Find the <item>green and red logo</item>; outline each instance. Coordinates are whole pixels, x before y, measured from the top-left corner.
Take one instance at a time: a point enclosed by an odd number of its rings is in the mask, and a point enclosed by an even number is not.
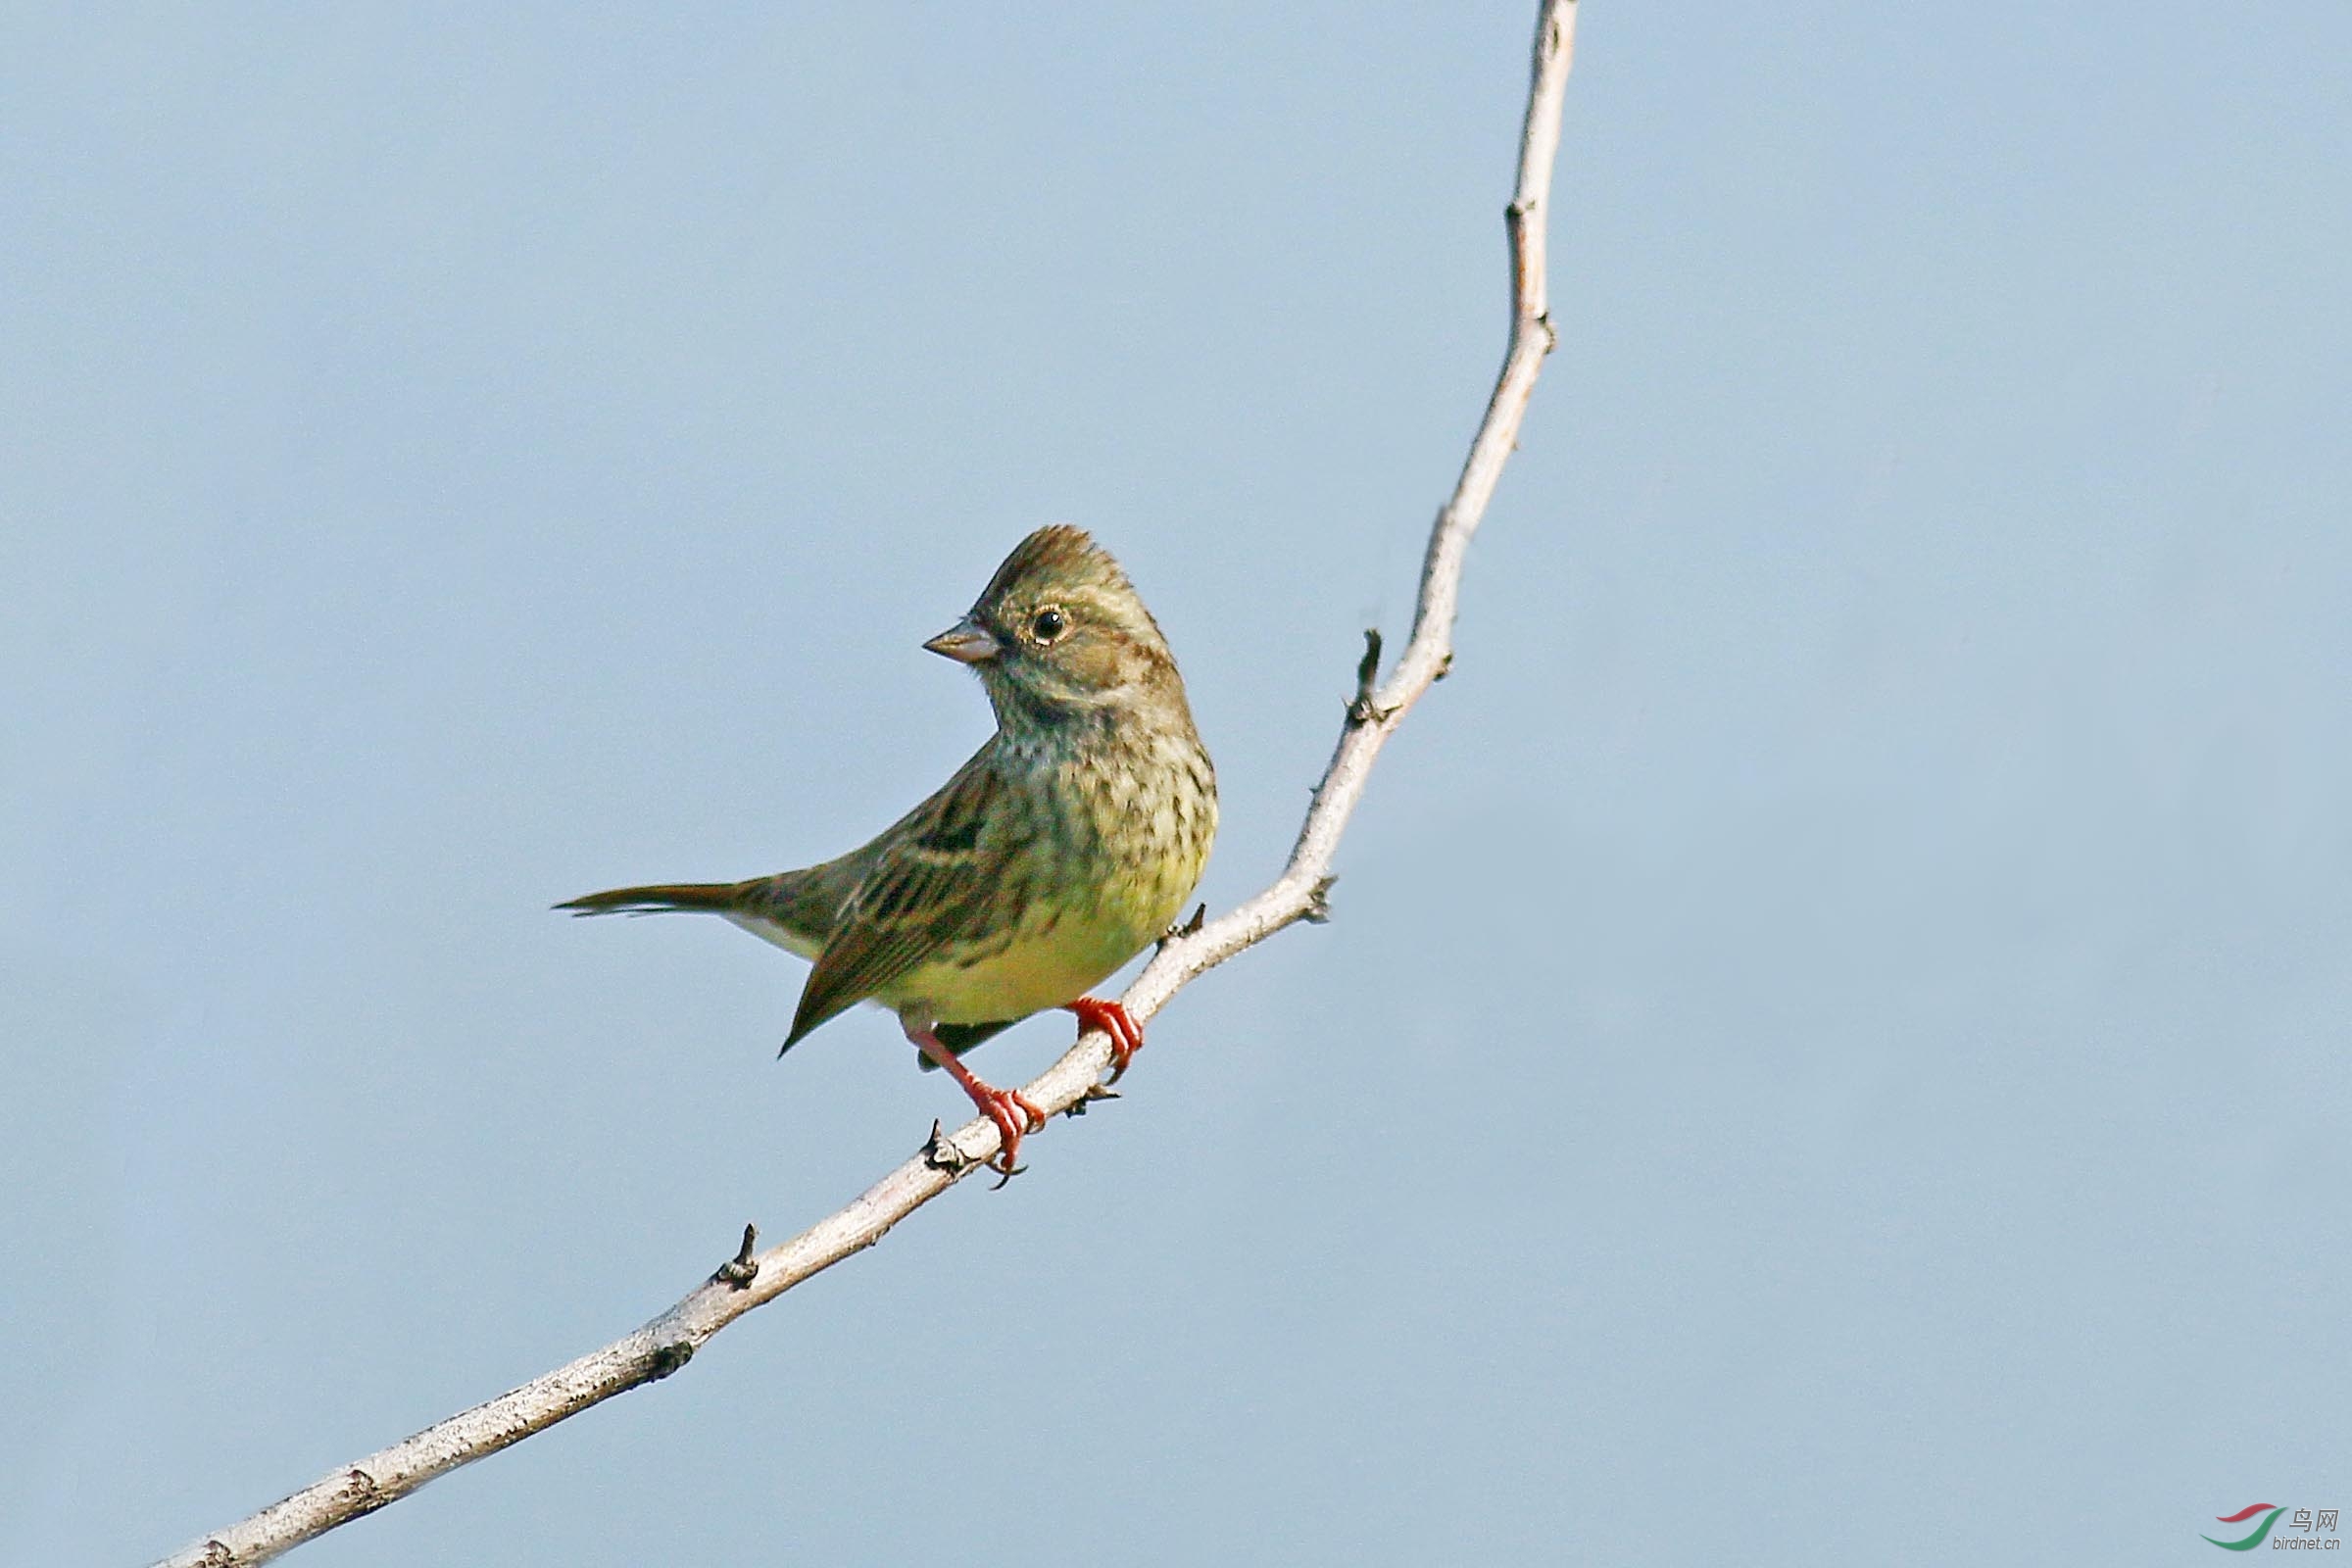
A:
[[[2296,1506],[2279,1536],[2269,1543],[2274,1549],[2288,1548],[2333,1550],[2342,1546],[2341,1538],[2336,1535],[2339,1513],[2335,1508],[2315,1509]],[[2248,1505],[2231,1514],[2219,1516],[2219,1522],[2228,1525],[2243,1525],[2261,1514],[2260,1523],[2239,1540],[2225,1540],[2207,1536],[2200,1538],[2225,1550],[2247,1551],[2262,1545],[2288,1508],[2263,1502]]]
[[[2226,1524],[2241,1524],[2259,1513],[2265,1515],[2259,1525],[2241,1540],[2225,1542],[2206,1535],[2201,1538],[2222,1548],[2234,1551],[2250,1550],[2261,1544],[2284,1509],[2268,1503],[2256,1503],[2245,1507],[2232,1514],[2218,1517],[2218,1522]]]

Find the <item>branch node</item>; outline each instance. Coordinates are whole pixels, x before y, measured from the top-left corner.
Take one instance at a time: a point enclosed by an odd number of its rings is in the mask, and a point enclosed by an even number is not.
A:
[[[1172,925],[1157,938],[1157,947],[1163,949],[1172,942],[1192,937],[1200,933],[1205,922],[1205,903],[1200,903],[1189,918]]]
[[[757,1236],[756,1225],[747,1223],[744,1229],[739,1251],[734,1257],[721,1265],[710,1278],[712,1283],[730,1285],[737,1289],[748,1287],[758,1275],[759,1265],[754,1257]]]
[[[349,1503],[355,1517],[382,1507],[392,1499],[382,1494],[377,1481],[364,1468],[355,1466],[348,1469],[343,1479],[342,1494]]]
[[[971,1156],[947,1136],[940,1121],[935,1118],[931,1132],[922,1149],[926,1164],[930,1167],[954,1175],[959,1174],[973,1163]]]
[[[1346,710],[1349,725],[1384,724],[1399,710],[1395,707],[1378,707],[1373,700],[1383,645],[1382,635],[1377,627],[1368,627],[1364,632],[1365,650],[1356,669],[1356,691]]]

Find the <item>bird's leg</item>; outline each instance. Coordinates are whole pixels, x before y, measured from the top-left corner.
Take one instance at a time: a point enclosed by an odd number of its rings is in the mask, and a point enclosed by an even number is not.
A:
[[[977,1106],[1000,1130],[1001,1146],[997,1157],[988,1163],[1007,1177],[1015,1173],[1015,1156],[1024,1133],[1043,1129],[1047,1119],[1043,1110],[1016,1091],[994,1088],[978,1078],[938,1038],[933,1027],[918,1027],[901,1020],[906,1036],[927,1057],[954,1077]]]
[[[1064,1006],[1080,1019],[1081,1033],[1090,1028],[1101,1028],[1109,1036],[1112,1050],[1110,1082],[1114,1083],[1120,1078],[1143,1044],[1143,1031],[1120,1002],[1082,997]]]

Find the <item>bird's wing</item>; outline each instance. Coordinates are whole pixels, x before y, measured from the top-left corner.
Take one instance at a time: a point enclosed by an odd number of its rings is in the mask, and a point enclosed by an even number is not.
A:
[[[947,785],[853,858],[866,863],[808,979],[785,1047],[857,1003],[874,996],[947,947],[982,935],[988,912],[1004,884],[1006,865],[1023,835],[1022,813],[1009,809],[1011,792],[993,761],[993,742],[970,760]]]

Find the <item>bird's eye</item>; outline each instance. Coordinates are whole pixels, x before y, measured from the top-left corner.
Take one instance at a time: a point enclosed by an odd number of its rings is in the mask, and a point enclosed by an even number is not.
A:
[[[1067,630],[1067,620],[1063,612],[1057,608],[1049,607],[1038,612],[1032,620],[1030,630],[1040,644],[1049,644],[1059,638]]]

